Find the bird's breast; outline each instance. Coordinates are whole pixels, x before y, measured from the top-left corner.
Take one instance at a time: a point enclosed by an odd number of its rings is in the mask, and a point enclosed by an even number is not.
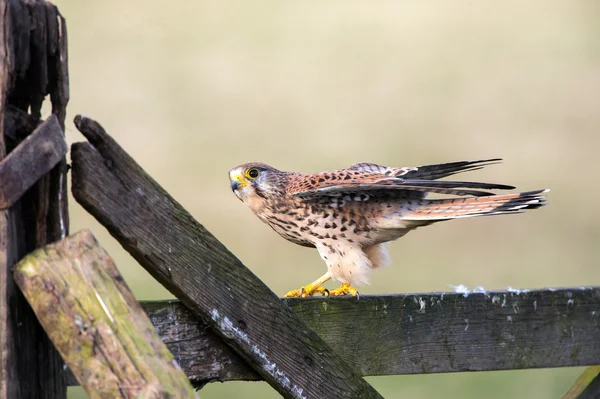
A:
[[[379,242],[378,233],[373,229],[371,219],[375,216],[358,204],[354,206],[348,206],[333,208],[326,205],[312,202],[292,201],[289,206],[267,207],[260,217],[285,239],[303,246],[313,246],[317,243],[343,241],[363,246],[372,245]]]

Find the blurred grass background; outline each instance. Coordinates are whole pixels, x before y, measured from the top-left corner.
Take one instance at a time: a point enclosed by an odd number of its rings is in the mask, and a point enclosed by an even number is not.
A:
[[[55,1],[68,21],[70,51],[71,97],[68,120],[81,113],[96,119],[162,185],[279,295],[317,278],[325,268],[316,251],[289,244],[260,222],[230,191],[227,175],[229,168],[248,161],[263,161],[281,169],[308,172],[341,168],[361,160],[399,166],[502,156],[506,163],[469,174],[469,178],[517,185],[522,190],[551,187],[549,207],[518,216],[455,221],[420,229],[391,246],[394,266],[374,273],[371,285],[360,290],[367,294],[448,290],[448,284],[482,285],[487,288],[600,285],[600,223],[598,178],[600,129],[600,2],[593,0],[553,0],[481,2],[467,0],[419,2],[350,1],[308,2],[246,1],[87,1],[61,0]],[[573,383],[581,368],[481,373],[384,377],[367,379],[387,398],[543,398],[558,397]],[[138,299],[160,299],[172,297],[132,260],[93,218],[71,200],[72,232],[89,226],[115,259]],[[265,383],[216,383],[201,390],[202,398],[275,398],[279,396]],[[66,131],[70,142],[83,140],[70,121]],[[70,398],[86,398],[80,388],[72,388]]]

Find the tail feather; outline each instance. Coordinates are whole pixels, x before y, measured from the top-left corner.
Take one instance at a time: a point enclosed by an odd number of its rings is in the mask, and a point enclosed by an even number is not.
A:
[[[402,220],[427,221],[438,221],[460,218],[520,213],[528,209],[536,209],[546,204],[546,199],[543,194],[550,190],[537,190],[533,191],[513,194],[506,194],[477,197],[445,199],[431,200],[422,200],[417,202],[418,205],[402,215]]]

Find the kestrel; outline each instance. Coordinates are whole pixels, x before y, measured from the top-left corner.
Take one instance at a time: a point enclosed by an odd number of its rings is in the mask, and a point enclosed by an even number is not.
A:
[[[368,283],[368,274],[374,269],[391,264],[386,244],[403,236],[411,230],[440,221],[470,217],[520,213],[527,209],[539,208],[545,204],[544,190],[507,194],[495,194],[485,190],[506,190],[516,188],[508,185],[477,182],[437,180],[461,172],[475,170],[502,160],[490,159],[399,168],[388,167],[371,163],[358,163],[346,169],[312,174],[281,171],[262,163],[249,163],[233,168],[229,173],[232,190],[256,215],[284,238],[299,245],[316,248],[327,266],[327,272],[317,280],[299,289],[288,292],[285,297],[304,297],[319,293],[327,295],[358,295],[355,286]],[[339,288],[329,291],[321,286],[331,278],[343,283]],[[426,199],[428,193],[451,195],[455,197],[440,199]]]

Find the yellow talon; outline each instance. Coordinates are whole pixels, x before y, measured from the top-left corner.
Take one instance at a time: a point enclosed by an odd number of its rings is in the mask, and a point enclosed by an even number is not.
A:
[[[349,283],[343,283],[339,288],[332,290],[329,291],[329,295],[332,296],[336,296],[349,295],[359,297],[359,293],[358,292],[355,288],[351,287]]]
[[[321,286],[314,286],[313,284],[309,284],[309,285],[301,287],[300,289],[292,290],[288,292],[283,296],[287,298],[292,297],[300,297],[305,298],[320,293],[327,296],[329,291],[325,288]]]
[[[328,272],[315,281],[309,284],[298,289],[287,292],[284,297],[288,298],[291,297],[301,297],[303,298],[311,296],[317,293],[320,293],[326,296],[329,296],[329,290],[321,286],[331,278]]]

